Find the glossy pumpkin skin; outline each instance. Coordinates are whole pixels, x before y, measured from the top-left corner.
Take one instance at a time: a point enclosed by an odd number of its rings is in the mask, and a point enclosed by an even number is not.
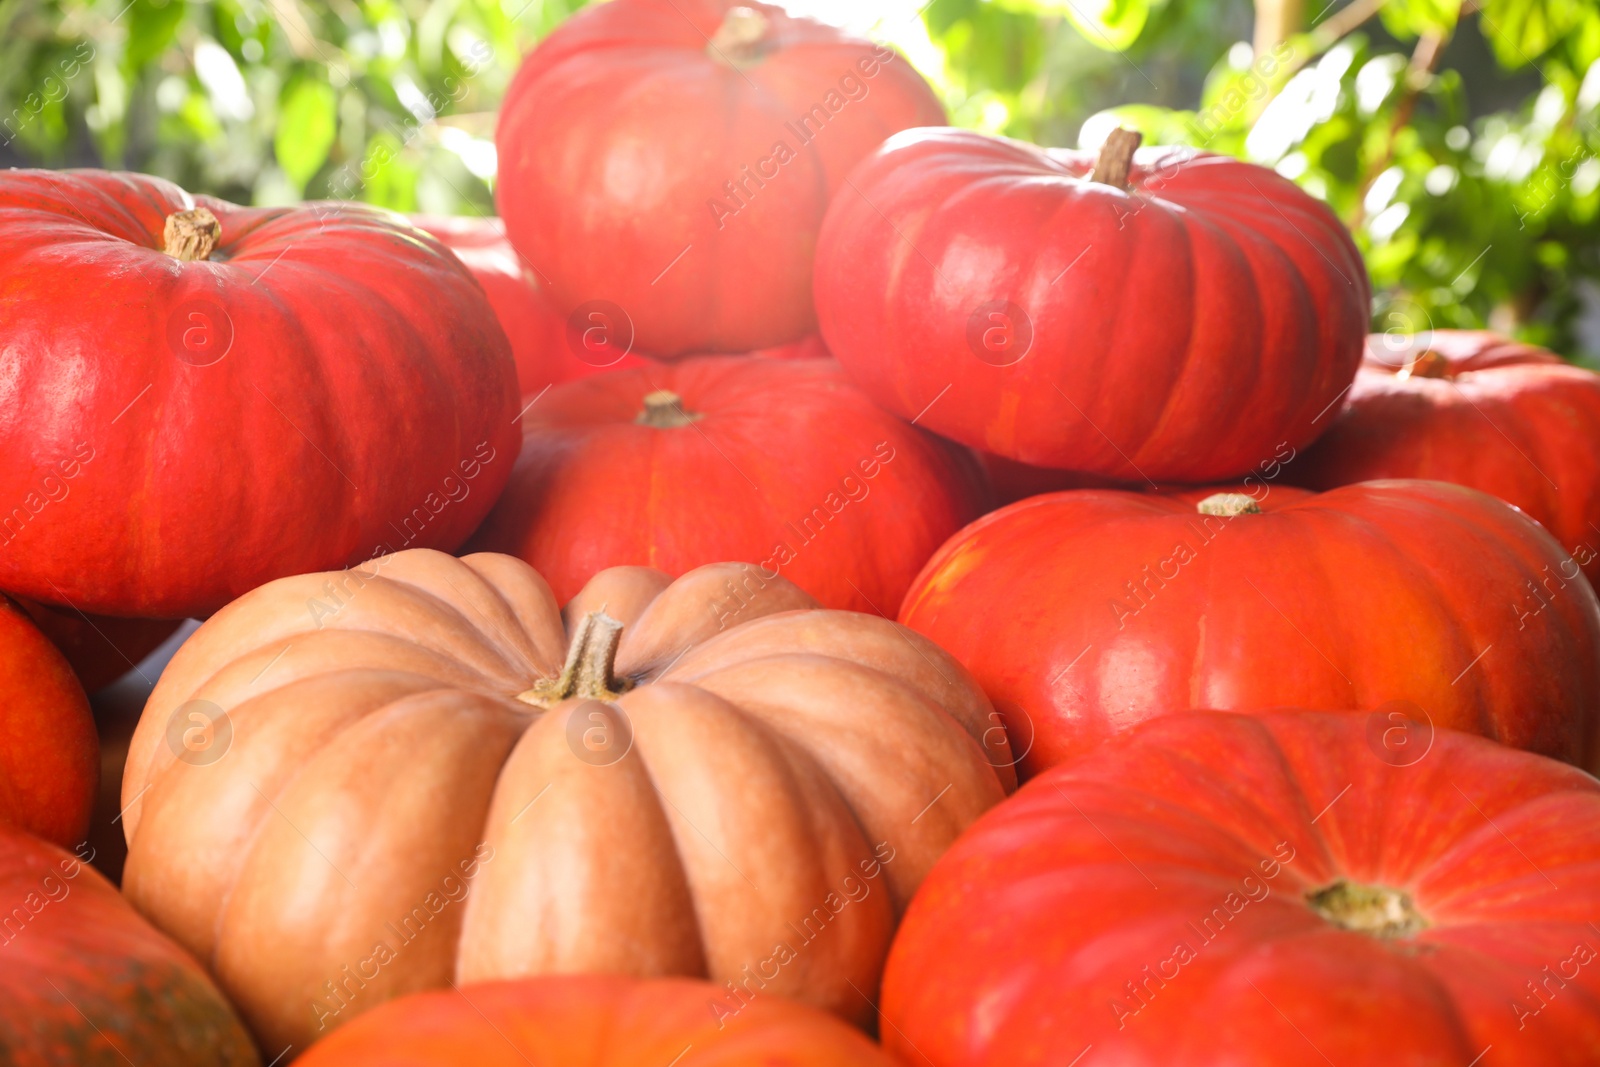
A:
[[[71,848],[83,841],[89,824],[99,773],[96,730],[83,689],[64,657],[15,602],[0,596],[0,824],[8,823],[56,844]]]
[[[1600,603],[1567,555],[1547,533],[1514,509],[1477,491],[1443,483],[1396,480],[1364,483],[1317,494],[1259,483],[1262,512],[1229,518],[1199,514],[1197,498],[1084,489],[1034,498],[985,516],[947,543],[917,578],[901,610],[901,621],[941,644],[971,669],[1007,720],[1025,777],[1078,754],[1144,718],[1192,708],[1251,711],[1283,706],[1370,711],[1401,702],[1412,716],[1596,769],[1600,764]]]
[[[0,921],[0,1061],[12,1067],[123,1067],[127,1064],[256,1067],[259,1062],[253,1045],[234,1013],[201,968],[189,956],[138,916],[111,884],[75,856],[7,825],[0,824],[0,899],[7,909]]]
[[[159,646],[182,624],[179,620],[133,619],[85,615],[70,608],[54,607],[20,599],[17,603],[64,656],[86,692],[93,693],[130,671]]]
[[[963,443],[1025,463],[1135,481],[1209,482],[1243,475],[1285,443],[1298,449],[1326,426],[1315,418],[1346,389],[1359,366],[1370,292],[1359,252],[1331,210],[1270,171],[1230,159],[1172,148],[1143,150],[1135,157],[1128,190],[1088,179],[1092,154],[1047,149],[964,130],[912,130],[893,137],[851,174],[854,192],[835,198],[821,233],[816,264],[816,301],[822,335],[842,366],[888,409]]]
[[[1600,820],[1600,786],[1577,768],[1441,729],[1419,759],[1386,748],[1360,716],[1282,712],[1258,717],[1212,713],[1173,715],[1147,722],[1095,752],[1047,771],[973,827],[934,869],[907,913],[886,969],[884,1044],[905,1060],[947,1067],[1069,1061],[1092,1045],[1084,1061],[1136,1067],[1289,1067],[1314,1062],[1422,1067],[1479,1062],[1577,1067],[1600,1059],[1600,939],[1591,923],[1600,905],[1600,844],[1590,829]],[[1394,919],[1422,918],[1422,929],[1391,924],[1387,938],[1350,921],[1364,916],[1319,893],[1340,882],[1380,889]]]
[[[360,570],[277,580],[217,613],[181,647],[151,697],[131,744],[123,789],[130,848],[123,889],[140,910],[208,965],[266,1048],[305,1044],[394,996],[468,982],[562,972],[709,977],[717,986],[765,974],[766,989],[865,1022],[896,916],[936,857],[973,818],[1000,800],[1015,780],[1003,730],[982,692],[949,655],[880,617],[822,610],[794,585],[739,563],[707,566],[676,580],[642,567],[603,571],[561,612],[545,581],[520,560],[490,553],[457,558],[420,549],[374,561]],[[539,707],[540,680],[564,676],[570,633],[582,638],[601,609],[623,628],[605,690],[579,690]],[[166,731],[200,702],[228,715],[232,739],[222,759],[177,759]],[[792,959],[774,961],[775,945],[791,942]]]
[[[354,562],[405,545],[454,548],[475,527],[506,477],[515,441],[516,388],[507,342],[479,285],[440,245],[385,212],[344,203],[252,210],[189,194],[160,179],[98,171],[14,171],[0,173],[0,339],[11,364],[0,398],[1,588],[47,603],[68,604],[90,613],[171,618],[206,613],[272,577]],[[220,242],[208,259],[183,261],[162,249],[167,218],[199,206],[220,221]]]
[[[1600,579],[1600,403],[1600,375],[1569,364],[1547,350],[1481,331],[1440,330],[1417,336],[1374,335],[1347,404],[1327,432],[1287,473],[1297,483],[1321,489],[1373,478],[1430,478],[1471,486],[1508,501],[1542,523],[1575,556],[1592,583]]]
[[[815,329],[811,287],[813,254],[824,211],[851,168],[890,134],[912,126],[944,123],[943,107],[907,61],[893,51],[759,2],[724,0],[626,0],[582,10],[527,55],[504,99],[496,140],[501,151],[497,203],[512,241],[550,285],[563,308],[607,300],[630,319],[639,351],[666,358],[707,351],[744,352],[796,340]]]
[[[605,566],[640,565],[680,574],[707,563],[728,559],[749,561],[791,580],[828,607],[892,614],[919,568],[945,539],[985,509],[987,489],[969,453],[884,413],[848,381],[830,359],[773,360],[755,357],[703,357],[654,368],[608,374],[558,388],[526,411],[522,451],[508,488],[470,544],[475,549],[515,554],[540,570],[562,602]],[[662,390],[680,398],[659,425],[651,425],[646,398]]]
[[[387,1004],[334,1033],[298,1062],[310,1067],[525,1067],[529,1063],[559,1064],[563,1067],[635,1067],[642,1064],[671,1064],[675,1056],[709,1067],[892,1067],[894,1062],[860,1032],[815,1009],[758,991],[737,1013],[720,1019],[706,1009],[727,991],[708,982],[679,979],[642,980],[615,976],[562,976],[487,983],[415,995]]]

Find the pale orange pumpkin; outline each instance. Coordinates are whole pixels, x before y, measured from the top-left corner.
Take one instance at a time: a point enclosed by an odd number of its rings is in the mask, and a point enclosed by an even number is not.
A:
[[[131,747],[123,791],[130,851],[123,888],[142,911],[209,966],[271,1055],[304,1044],[390,997],[458,982],[576,972],[706,977],[728,989],[727,1011],[755,992],[788,996],[865,1023],[896,919],[929,868],[962,829],[1015,786],[1009,750],[990,703],[966,671],[928,640],[884,618],[822,609],[795,585],[745,564],[709,564],[674,580],[646,567],[603,570],[561,611],[537,572],[510,556],[411,550],[344,571],[278,579],[215,614],[179,651],[149,700]]]

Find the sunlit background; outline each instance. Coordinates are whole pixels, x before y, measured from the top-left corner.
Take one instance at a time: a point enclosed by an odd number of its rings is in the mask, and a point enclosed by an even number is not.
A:
[[[1195,144],[1271,166],[1329,202],[1357,233],[1376,286],[1375,328],[1490,325],[1592,361],[1600,352],[1600,132],[1600,6],[1579,0],[1341,0],[1326,6],[1318,0],[1100,0],[797,0],[789,8],[851,27],[902,50],[942,94],[955,123],[1061,146],[1094,145],[1114,123],[1135,126],[1152,142]],[[166,175],[194,190],[261,205],[337,195],[407,211],[487,213],[493,204],[495,108],[520,57],[582,0],[214,0],[0,0],[0,165],[115,166]]]

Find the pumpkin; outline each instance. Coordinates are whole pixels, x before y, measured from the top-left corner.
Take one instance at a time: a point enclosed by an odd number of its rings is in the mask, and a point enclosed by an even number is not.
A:
[[[1015,782],[1001,725],[972,678],[936,646],[881,617],[822,610],[793,584],[744,564],[712,564],[677,578],[631,566],[601,571],[562,611],[543,578],[511,556],[407,550],[352,570],[279,579],[222,609],[181,647],[150,697],[131,745],[123,787],[129,853],[122,886],[139,909],[210,967],[266,1048],[299,1047],[391,997],[457,983],[556,973],[704,976],[726,989],[786,995],[864,1022],[896,916],[940,851]],[[213,730],[186,748],[175,732],[189,720]]]
[[[706,1008],[728,998],[725,990],[706,982],[681,979],[644,980],[614,976],[560,976],[487,983],[407,996],[366,1014],[318,1044],[299,1062],[307,1067],[393,1067],[400,1064],[436,1067],[522,1067],[534,1063],[579,1067],[635,1067],[642,1064],[669,1065],[678,1057],[691,1064],[761,1064],[765,1067],[894,1067],[894,1062],[858,1031],[817,1010],[776,996],[753,994],[736,1012],[720,1018]]]
[[[132,670],[183,624],[179,620],[131,619],[85,615],[70,608],[59,608],[20,599],[16,602],[64,656],[86,692],[93,693]]]
[[[563,603],[603,567],[641,564],[676,574],[722,559],[748,560],[797,584],[828,607],[892,614],[918,570],[945,539],[984,510],[987,496],[981,474],[967,452],[886,414],[847,381],[832,360],[751,358],[701,357],[664,366],[612,373],[561,386],[526,411],[522,452],[504,495],[471,541],[472,548],[515,554],[539,569]]]
[[[0,407],[0,589],[95,614],[172,618],[206,614],[271,577],[351,563],[398,547],[456,547],[479,522],[511,468],[517,406],[513,361],[483,291],[441,245],[386,212],[342,202],[256,210],[188,194],[162,179],[97,171],[0,171],[0,347],[8,354]]]
[[[0,596],[0,824],[9,823],[59,845],[72,847],[85,839],[98,780],[98,751],[95,727],[84,691],[64,657],[14,602]]]
[[[1320,489],[1376,478],[1429,478],[1471,486],[1509,501],[1543,524],[1574,555],[1591,582],[1600,581],[1600,464],[1600,375],[1568,364],[1547,350],[1480,331],[1439,330],[1420,335],[1373,335],[1347,404],[1325,434],[1287,473],[1297,483]]]
[[[890,134],[910,126],[944,123],[944,111],[923,79],[896,52],[764,3],[727,0],[622,0],[582,10],[549,35],[525,58],[504,98],[496,139],[500,154],[496,199],[510,237],[565,309],[595,314],[636,341],[636,351],[667,357],[703,352],[743,352],[793,341],[814,330],[811,283],[813,254],[824,210],[851,168]]]
[[[615,345],[606,330],[592,331],[587,323],[569,336],[567,318],[546,294],[536,274],[516,252],[505,235],[504,224],[500,219],[417,215],[411,220],[451,250],[481,283],[510,342],[517,369],[519,393],[533,396],[551,385],[590,375],[611,367],[621,368],[641,365],[641,358]]]
[[[111,1067],[203,1064],[218,1067],[256,1067],[260,1060],[234,1012],[196,962],[142,919],[104,878],[76,856],[0,822],[0,958],[0,1061],[11,1067]]]
[[[835,198],[822,228],[816,260],[816,304],[822,336],[841,364],[866,391],[889,409],[964,444],[1026,463],[1133,481],[1209,482],[1243,475],[1284,444],[1299,449],[1327,425],[1317,417],[1340,397],[1357,371],[1368,313],[1369,284],[1357,249],[1331,210],[1268,169],[1179,147],[1132,152],[1138,136],[1113,136],[1099,155],[1043,148],[971,131],[929,128],[896,134],[851,174],[851,193]]]
[[[889,958],[883,989],[884,1042],[906,1062],[946,1067],[1044,1062],[1276,1067],[1317,1063],[1403,1067],[1505,1063],[1576,1067],[1600,1061],[1600,837],[1600,784],[1578,769],[1451,730],[1426,731],[1403,719],[1370,724],[1348,714],[1281,712],[1258,717],[1216,713],[1173,715],[1146,722],[1094,752],[1050,769],[974,826],[935,867],[908,911]]]
[[[1160,495],[1084,489],[1033,498],[986,516],[950,540],[919,575],[901,610],[900,620],[946,648],[971,669],[1007,721],[1026,776],[1079,753],[1143,718],[1191,708],[1249,711],[1280,706],[1364,710],[1401,705],[1415,717],[1600,770],[1600,603],[1565,552],[1542,529],[1512,508],[1477,491],[1439,482],[1378,480],[1315,494],[1256,481],[1250,493]]]

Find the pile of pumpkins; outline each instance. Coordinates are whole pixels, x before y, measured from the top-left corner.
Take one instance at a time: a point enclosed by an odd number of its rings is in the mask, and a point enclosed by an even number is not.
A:
[[[754,1],[614,0],[572,17],[525,58],[499,117],[498,220],[407,219],[351,203],[241,208],[136,173],[15,171],[0,181],[0,799],[0,1060],[12,1064],[1107,1064],[1592,1064],[1600,1060],[1600,619],[1600,379],[1543,351],[1480,332],[1366,336],[1370,288],[1356,245],[1329,209],[1268,169],[1114,132],[1097,152],[1066,152],[951,128],[929,86],[893,51]],[[129,745],[116,821],[130,847],[120,890],[83,862],[100,758],[86,697],[188,617],[206,619],[164,667]]]

